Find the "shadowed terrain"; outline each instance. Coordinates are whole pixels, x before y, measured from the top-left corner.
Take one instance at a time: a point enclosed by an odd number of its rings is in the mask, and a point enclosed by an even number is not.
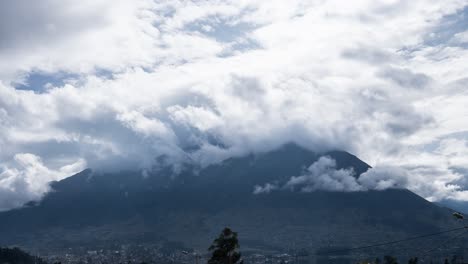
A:
[[[0,213],[0,243],[7,245],[17,244],[22,246],[48,249],[78,245],[99,245],[125,243],[175,243],[182,247],[206,249],[212,238],[225,226],[230,226],[239,233],[239,238],[245,250],[287,250],[293,247],[313,250],[323,245],[344,246],[357,246],[369,241],[396,239],[407,236],[451,228],[457,224],[451,217],[450,211],[429,202],[407,190],[393,189],[382,191],[338,192],[319,191],[306,193],[281,190],[260,194],[253,194],[254,186],[276,181],[285,181],[291,177],[301,175],[306,168],[320,157],[326,155],[336,160],[337,168],[353,168],[357,176],[369,169],[368,165],[349,153],[337,151],[319,154],[310,151],[293,144],[288,144],[277,150],[265,153],[230,159],[203,169],[187,168],[175,177],[168,168],[143,178],[141,172],[124,172],[108,174],[98,174],[87,170],[51,185],[53,189],[39,204],[30,203],[23,208]]]

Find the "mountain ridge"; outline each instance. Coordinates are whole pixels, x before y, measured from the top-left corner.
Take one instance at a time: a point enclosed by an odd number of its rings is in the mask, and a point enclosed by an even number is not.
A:
[[[195,173],[189,169],[183,170],[175,179],[169,170],[143,177],[141,172],[127,172],[95,174],[90,170],[85,170],[73,176],[52,184],[53,191],[46,195],[40,203],[0,214],[0,244],[26,244],[30,246],[57,247],[67,245],[90,245],[114,243],[133,243],[137,242],[158,243],[165,241],[177,242],[185,247],[204,249],[215,234],[224,226],[230,226],[239,233],[247,248],[279,249],[288,247],[288,241],[297,241],[296,245],[310,249],[316,247],[325,236],[332,236],[340,245],[352,245],[364,240],[369,240],[375,236],[399,237],[441,230],[456,225],[448,210],[437,206],[407,190],[393,189],[382,191],[339,192],[317,191],[308,193],[285,190],[259,195],[252,194],[255,185],[299,175],[311,164],[323,156],[329,156],[336,160],[337,169],[353,168],[357,176],[371,167],[353,155],[345,152],[316,153],[298,146],[287,145],[282,148],[264,153],[229,159],[221,163],[209,166]]]

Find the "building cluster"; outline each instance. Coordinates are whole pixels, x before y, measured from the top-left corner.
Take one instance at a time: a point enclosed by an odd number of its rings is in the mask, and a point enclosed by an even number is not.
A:
[[[49,254],[41,256],[47,263],[54,264],[58,263],[65,264],[140,264],[144,263],[149,264],[153,263],[162,264],[199,264],[206,263],[210,255],[204,254],[200,254],[192,251],[178,250],[168,251],[154,246],[140,245],[136,246],[122,245],[121,247],[112,249],[76,249],[70,248],[64,251],[57,253]],[[293,255],[285,253],[279,253],[275,254],[247,254],[243,256],[244,263],[261,264],[296,264],[306,263],[303,258]]]
[[[189,263],[193,263],[194,255],[184,251],[176,251],[168,253],[158,247],[144,246],[143,245],[135,246],[122,245],[120,248],[112,249],[89,249],[85,250],[81,249],[73,249],[71,248],[65,251],[42,256],[43,259],[52,264],[58,263],[65,264],[124,264],[159,263],[164,264]]]
[[[75,248],[70,248],[66,250],[61,250],[54,253],[41,256],[42,259],[51,264],[143,264],[141,263],[150,264],[154,263],[161,264],[199,264],[206,263],[209,257],[208,253],[202,254],[196,252],[179,249],[171,249],[163,248],[153,245],[123,245],[105,249]],[[245,264],[304,264],[308,263],[323,264],[342,264],[365,263],[376,263],[375,258],[368,257],[379,255],[378,253],[374,254],[369,254],[369,252],[353,252],[356,254],[332,255],[316,256],[307,254],[279,253],[281,252],[264,254],[243,252],[243,259]],[[450,258],[450,264],[459,264],[466,263],[463,258],[467,256],[466,249],[457,247],[444,247],[449,252],[457,252],[457,260]],[[431,259],[433,263],[444,263],[446,256],[450,256],[450,254],[444,254],[439,251],[432,256],[426,254],[426,259]],[[406,263],[408,258],[413,255],[401,255],[395,254],[402,263]]]

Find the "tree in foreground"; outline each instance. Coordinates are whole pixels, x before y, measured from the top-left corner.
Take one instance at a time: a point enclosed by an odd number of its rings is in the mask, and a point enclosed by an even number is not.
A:
[[[239,244],[237,236],[237,233],[226,227],[221,233],[218,238],[215,239],[210,247],[209,246],[209,251],[212,251],[212,257],[208,260],[208,264],[234,264],[238,263],[240,264],[244,262],[241,259],[241,254],[239,251]]]
[[[35,263],[40,264],[45,264],[45,262],[41,259],[31,255],[18,248],[0,248],[0,263],[13,263],[31,264]]]
[[[392,256],[386,255],[388,256],[384,256],[384,264],[398,264],[398,262],[396,258]]]
[[[415,258],[411,258],[408,260],[408,264],[418,264],[418,257],[413,257]]]

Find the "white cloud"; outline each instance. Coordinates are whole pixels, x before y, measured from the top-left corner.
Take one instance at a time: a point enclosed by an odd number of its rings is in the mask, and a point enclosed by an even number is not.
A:
[[[359,184],[360,184],[368,189],[375,190],[383,190],[391,188],[408,188],[408,180],[410,177],[408,173],[404,169],[397,167],[375,167],[377,168],[372,168],[367,171],[359,176],[358,180]]]
[[[305,192],[311,192],[323,190],[324,191],[342,191],[346,192],[363,191],[368,189],[360,185],[357,180],[357,176],[352,169],[338,169],[335,160],[327,156],[323,156],[313,163],[299,176],[291,176],[286,182],[282,183],[277,182],[264,184],[264,186],[258,185],[254,186],[253,194],[260,194],[269,193],[276,190],[285,190]]]
[[[288,189],[292,191],[310,192],[319,191],[339,191],[350,192],[374,190],[383,190],[395,188],[401,189],[409,187],[408,181],[410,176],[404,169],[393,167],[382,167],[372,168],[360,175],[356,175],[353,169],[338,169],[335,160],[327,156],[322,156],[308,167],[301,176],[293,176],[286,182],[282,184],[274,183],[267,183],[263,186],[255,186],[253,194],[268,193],[275,190],[281,190]]]
[[[48,183],[52,181],[60,180],[68,176],[81,171],[86,168],[86,163],[84,160],[80,159],[74,163],[61,167],[56,170],[52,170],[46,167],[40,158],[30,153],[19,153],[14,156],[14,167],[9,167],[4,165],[0,167],[0,211],[11,208],[20,206],[29,201],[36,200],[42,197],[44,193],[49,190]]]
[[[138,0],[134,1],[119,0],[110,2],[101,0],[95,1],[66,1],[48,0],[44,2],[33,2],[21,0],[2,4],[2,42],[0,49],[1,62],[0,67],[2,73],[1,77],[5,80],[14,80],[18,72],[26,73],[32,70],[51,72],[64,71],[82,73],[90,73],[97,69],[125,69],[128,65],[143,66],[150,65],[155,55],[153,47],[157,45],[158,30],[151,25],[154,15],[147,10],[151,7],[151,1]]]
[[[105,170],[127,167],[151,168],[157,156],[166,155],[169,162],[178,163],[188,159],[204,166],[230,156],[270,149],[292,140],[315,150],[342,149],[352,152],[375,167],[367,183],[377,188],[399,184],[402,178],[407,178],[407,187],[429,199],[436,200],[448,196],[467,201],[463,170],[468,167],[466,153],[449,140],[467,140],[468,116],[466,84],[468,51],[461,43],[465,33],[454,30],[444,39],[429,43],[430,36],[436,36],[447,18],[463,21],[467,3],[462,0],[452,0],[439,3],[426,0],[404,1],[283,1],[152,1],[148,0],[90,1],[48,1],[31,3],[23,0],[0,4],[0,162],[21,176],[24,169],[13,158],[20,153],[31,153],[40,158],[43,165],[51,171],[83,159],[90,167]],[[60,72],[70,75],[61,85],[53,82],[44,90],[27,78],[35,75],[58,76]],[[29,83],[31,91],[21,91],[14,88],[10,81]],[[387,168],[402,167],[408,176],[391,175]],[[320,184],[324,186],[343,175],[330,174]],[[353,184],[341,182],[343,188],[352,188]]]
[[[309,167],[304,175],[291,177],[285,185],[285,188],[298,189],[304,192],[310,192],[319,190],[334,191],[362,191],[366,189],[359,185],[356,179],[355,174],[352,169],[337,169],[335,160],[327,156],[321,157]]]
[[[449,169],[441,169],[435,166],[406,168],[391,166],[379,166],[369,169],[360,175],[356,175],[352,169],[338,169],[335,160],[327,156],[323,156],[313,163],[299,176],[293,176],[283,183],[267,183],[263,186],[259,185],[254,186],[253,194],[261,194],[268,193],[279,190],[285,190],[305,192],[323,191],[342,192],[351,192],[375,190],[380,191],[390,189],[409,189],[423,196],[430,201],[437,201],[445,199],[461,200],[466,201],[468,191],[462,186],[466,186],[466,179],[461,175]]]
[[[275,184],[269,183],[267,183],[263,186],[258,185],[254,186],[254,189],[253,194],[256,194],[269,193],[274,190],[277,190],[279,187]]]

